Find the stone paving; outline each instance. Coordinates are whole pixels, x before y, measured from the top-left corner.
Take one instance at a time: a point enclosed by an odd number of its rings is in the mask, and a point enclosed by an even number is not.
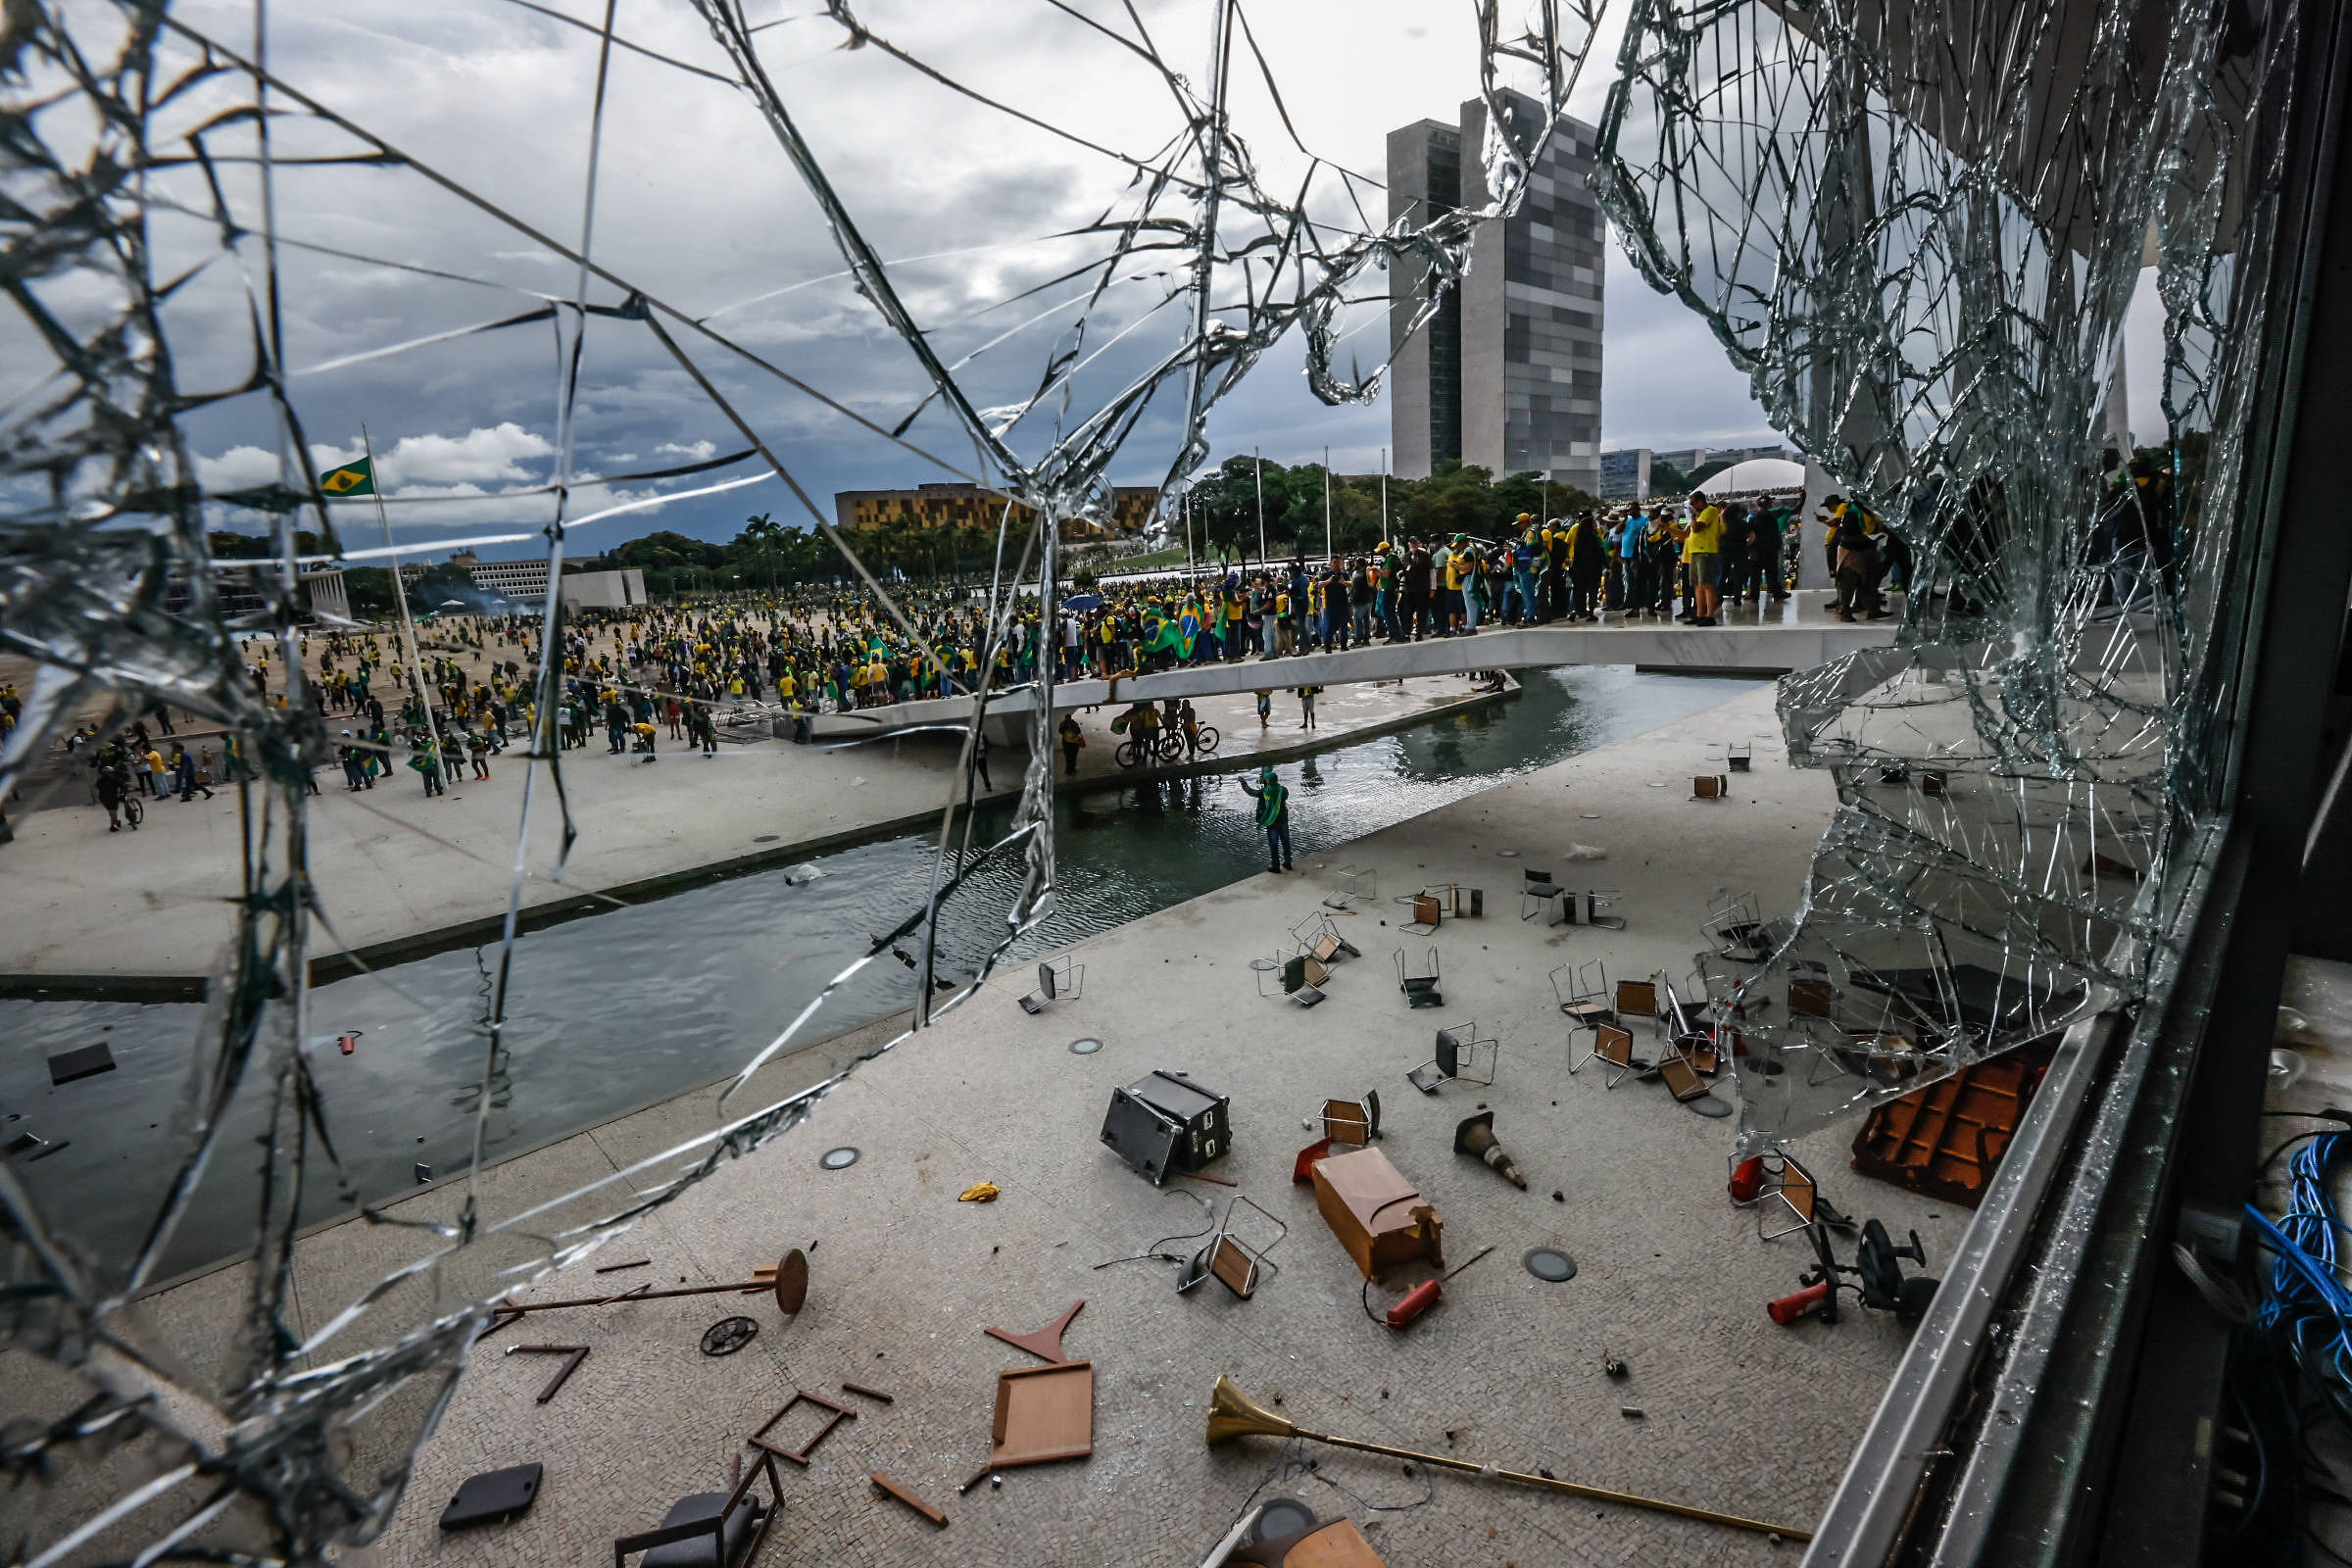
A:
[[[652,1259],[635,1277],[723,1282],[797,1246],[810,1248],[813,1288],[797,1320],[755,1298],[702,1298],[575,1311],[530,1321],[479,1346],[375,1562],[452,1564],[596,1562],[684,1494],[723,1487],[743,1440],[799,1388],[858,1408],[804,1470],[783,1464],[786,1504],[762,1564],[1195,1564],[1253,1496],[1296,1495],[1325,1517],[1348,1514],[1395,1566],[1795,1561],[1764,1537],[1448,1474],[1407,1476],[1396,1460],[1257,1439],[1211,1451],[1201,1435],[1217,1374],[1307,1427],[1805,1526],[1825,1503],[1905,1341],[1891,1317],[1851,1308],[1838,1325],[1774,1326],[1763,1311],[1807,1263],[1799,1237],[1767,1244],[1723,1191],[1733,1123],[1696,1116],[1648,1082],[1607,1089],[1597,1066],[1573,1073],[1546,971],[1602,957],[1612,977],[1688,972],[1709,895],[1726,886],[1786,906],[1834,801],[1826,777],[1786,768],[1765,690],[1643,737],[1565,761],[1369,837],[1287,877],[1259,876],[1085,943],[1086,994],[1031,1018],[1013,1004],[1033,978],[1014,974],[909,1045],[866,1065],[803,1127],[613,1240],[593,1262]],[[1385,1102],[1383,1149],[1443,1213],[1449,1263],[1495,1247],[1402,1334],[1367,1322],[1358,1275],[1289,1173],[1312,1105],[1372,1086]],[[1233,1193],[1187,1179],[1152,1188],[1097,1140],[1110,1089],[1165,1066],[1232,1097],[1234,1151],[1212,1168],[1288,1225],[1271,1278],[1246,1302],[1212,1282],[1179,1298],[1168,1263],[1113,1260],[1208,1225]],[[1066,1346],[1096,1367],[1093,1458],[1005,1472],[1002,1489],[954,1494],[986,1461],[995,1373],[1031,1361],[982,1328],[1036,1329],[1084,1298]],[[1338,889],[1343,860],[1376,866],[1381,895],[1336,921],[1360,950],[1314,1010],[1259,996],[1250,963]],[[1801,1149],[1845,1212],[1922,1233],[1932,1261],[1946,1259],[1969,1215],[1850,1174],[1842,1128]],[[514,1524],[444,1537],[434,1516],[466,1474],[532,1459],[548,1466],[536,1510]],[[1623,933],[1519,921],[1516,888],[1527,866],[1622,891]],[[1504,1042],[1497,1082],[1418,1096],[1402,1075],[1429,1056],[1433,1027],[1474,1019]],[[386,1233],[348,1226],[306,1242],[305,1314],[323,1313],[385,1260]],[[1394,896],[1443,880],[1484,887],[1487,915],[1403,937]],[[1453,1124],[1483,1102],[1530,1181],[1524,1193],[1450,1150]],[[596,1135],[616,1163],[710,1119],[708,1102],[675,1103]],[[1446,1006],[1410,1012],[1396,991],[1393,950],[1441,952]],[[550,1358],[503,1354],[506,1343],[586,1343],[595,1350],[554,1401],[535,1404]],[[1752,741],[1756,768],[1721,803],[1688,798],[1723,741]],[[740,1309],[762,1324],[752,1347],[725,1360],[697,1352],[704,1328]],[[866,1485],[885,1470],[949,1512],[940,1531]],[[1519,1262],[1537,1245],[1566,1249],[1582,1267],[1573,1282],[1541,1284]],[[562,1191],[567,1172],[520,1170],[552,1150],[492,1173],[515,1191]],[[582,1263],[539,1286],[543,1299],[611,1288]],[[894,1395],[880,1407],[840,1392],[846,1378]],[[838,1144],[862,1151],[847,1171],[816,1165]],[[984,1179],[1004,1193],[985,1206],[956,1197]],[[1578,841],[1608,852],[1596,864],[1561,858]],[[1622,1385],[1601,1374],[1604,1350],[1632,1367]],[[1082,1034],[1107,1043],[1093,1056],[1066,1050]]]

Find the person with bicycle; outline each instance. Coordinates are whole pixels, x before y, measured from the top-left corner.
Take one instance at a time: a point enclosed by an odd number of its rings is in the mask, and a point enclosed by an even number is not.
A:
[[[110,833],[120,831],[128,795],[121,775],[102,760],[96,771],[94,784],[97,801],[108,812]]]
[[[1198,759],[1200,748],[1200,720],[1188,698],[1182,702],[1178,711],[1178,719],[1184,739],[1186,758],[1188,761]]]

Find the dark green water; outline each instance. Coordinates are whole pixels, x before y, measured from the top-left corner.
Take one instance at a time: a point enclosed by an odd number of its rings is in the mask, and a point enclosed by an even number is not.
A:
[[[494,1089],[488,1156],[534,1146],[714,1079],[742,1065],[878,934],[923,903],[931,864],[923,842],[907,837],[821,858],[814,881],[766,871],[528,935],[516,947],[507,1066]],[[199,1006],[14,1002],[0,1004],[0,1145],[26,1131],[72,1147],[11,1168],[81,1248],[114,1258],[136,1245],[170,1164],[168,1144]],[[1592,747],[1622,740],[1752,689],[1752,681],[1640,674],[1627,667],[1529,671],[1519,699],[1282,764],[1301,859]],[[381,1200],[413,1185],[416,1163],[446,1177],[467,1156],[481,1062],[485,951],[449,953],[314,992],[311,1057],[345,1168],[364,1199]],[[1264,870],[1264,846],[1238,783],[1222,776],[1061,800],[1058,807],[1058,907],[1021,952],[1059,947]],[[240,1251],[250,1241],[257,1171],[248,1153],[262,1126],[259,1102],[243,1106],[163,1273],[180,1272]],[[979,873],[951,907],[939,941],[942,973],[960,979],[998,938],[1018,866]],[[837,993],[799,1037],[809,1042],[910,1006],[913,974],[886,957]],[[47,1055],[101,1041],[111,1046],[117,1070],[61,1087],[48,1083]],[[340,1207],[329,1181],[306,1194],[306,1218],[327,1218]],[[975,843],[1002,832],[1009,807],[984,815]],[[340,1054],[334,1037],[360,1030],[358,1050]]]

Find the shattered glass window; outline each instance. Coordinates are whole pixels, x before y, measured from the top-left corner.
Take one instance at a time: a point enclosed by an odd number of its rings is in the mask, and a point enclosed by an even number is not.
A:
[[[164,703],[218,730],[232,765],[241,880],[189,1041],[173,1112],[145,1149],[157,1196],[99,1249],[74,1204],[0,1163],[0,1347],[8,1361],[0,1529],[38,1565],[88,1552],[144,1563],[179,1553],[302,1562],[379,1532],[494,1300],[797,1125],[838,1078],[781,1102],[726,1097],[716,1124],[627,1169],[519,1213],[493,1213],[477,1193],[485,1127],[515,1104],[506,1037],[538,999],[514,963],[525,877],[561,879],[577,835],[555,733],[561,662],[540,663],[505,928],[472,977],[472,1154],[443,1218],[395,1220],[355,1173],[356,1129],[314,1071],[337,1036],[312,1009],[312,956],[345,948],[310,872],[309,776],[334,750],[293,658],[306,570],[401,563],[388,516],[480,521],[436,548],[540,543],[552,582],[537,647],[566,647],[563,562],[668,503],[738,490],[822,531],[909,638],[923,637],[777,450],[808,428],[1000,498],[988,656],[1024,637],[1015,589],[1054,598],[1065,530],[1111,523],[1110,464],[1147,451],[1174,488],[1204,461],[1203,418],[1286,333],[1301,334],[1310,385],[1327,402],[1375,396],[1391,291],[1408,279],[1427,310],[1466,266],[1472,230],[1516,205],[1591,43],[1596,6],[1553,0],[1507,18],[1495,0],[1473,7],[1488,103],[1490,188],[1417,228],[1387,224],[1375,183],[1320,158],[1240,5],[1037,5],[1022,48],[1006,48],[955,7],[488,3],[453,37],[350,8],[19,0],[0,33],[0,226],[9,306],[0,355],[0,650],[29,662],[22,718],[0,756],[0,804],[61,786],[41,764],[85,718],[111,736]],[[917,1026],[966,998],[1055,899],[1049,660],[1030,681],[982,688],[922,895],[805,1009],[769,1020],[738,1090],[868,965],[899,956],[921,972]],[[894,182],[918,192],[942,141],[982,120],[1018,133],[1008,155],[1062,169],[1100,203],[1083,225],[949,235],[924,254],[889,254],[860,227],[865,193]],[[373,378],[487,387],[536,429],[554,477],[533,490],[418,484],[369,496],[385,443],[364,423]],[[170,1320],[142,1304],[225,1171],[239,1172],[250,1264],[236,1276],[242,1331]],[[291,1307],[293,1243],[319,1208],[365,1212],[382,1262],[340,1301]],[[972,751],[984,702],[1029,725],[1031,759],[1008,831],[971,843]],[[663,458],[593,457],[580,437],[601,402],[659,392],[691,408],[704,439]],[[846,399],[795,348],[826,314],[864,322],[898,396],[886,410]],[[680,295],[675,257],[714,202],[770,214],[773,248],[721,258],[726,296]],[[550,160],[515,159],[501,72],[560,78],[572,118]],[[932,119],[882,124],[859,112],[859,86],[884,73],[927,84]],[[268,527],[268,561],[230,573],[212,559],[208,532],[227,521]],[[294,687],[282,708],[247,679],[248,638],[271,643]],[[447,76],[452,113],[392,101]]]
[[[1792,760],[1832,770],[1840,800],[1785,942],[1755,972],[1715,986],[1717,1017],[1738,1035],[1743,1152],[1775,1146],[2148,991],[2186,871],[2219,804],[2245,556],[2237,532],[2266,232],[2295,43],[2288,7],[2263,25],[2244,8],[2079,0],[2039,5],[1638,2],[1632,8],[1603,129],[1596,192],[1643,276],[1704,317],[1767,413],[1856,513],[1851,536],[1807,522],[1804,548],[1894,560],[1908,586],[1897,643],[1783,678],[1780,708]],[[2165,429],[2134,450],[2109,417],[2127,307],[2149,265],[2165,311]]]

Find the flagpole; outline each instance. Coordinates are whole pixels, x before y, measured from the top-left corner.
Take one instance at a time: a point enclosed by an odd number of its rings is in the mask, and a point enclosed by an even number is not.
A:
[[[1388,480],[1389,474],[1389,449],[1383,447],[1382,453],[1381,498],[1382,514],[1382,540],[1384,547],[1389,541]]]
[[[435,784],[441,784],[444,760],[441,738],[433,713],[432,703],[424,683],[397,548],[384,507],[383,484],[373,461],[371,439],[363,421],[363,445],[368,462],[370,489],[387,548],[390,552],[391,574],[401,618],[402,640],[412,677],[424,714],[433,749],[431,764],[436,771]],[[435,791],[446,799],[446,789]],[[386,758],[387,770],[392,765]]]
[[[1253,476],[1255,483],[1257,519],[1260,547],[1259,563],[1262,567],[1266,564],[1267,551],[1262,486],[1262,459],[1257,448],[1253,448]]]
[[[1323,494],[1326,527],[1326,557],[1333,554],[1333,531],[1330,485],[1329,453],[1327,445],[1323,450]]]
[[[1180,500],[1180,508],[1184,522],[1186,543],[1188,581],[1195,567],[1193,532],[1190,517],[1190,500],[1188,491]]]

